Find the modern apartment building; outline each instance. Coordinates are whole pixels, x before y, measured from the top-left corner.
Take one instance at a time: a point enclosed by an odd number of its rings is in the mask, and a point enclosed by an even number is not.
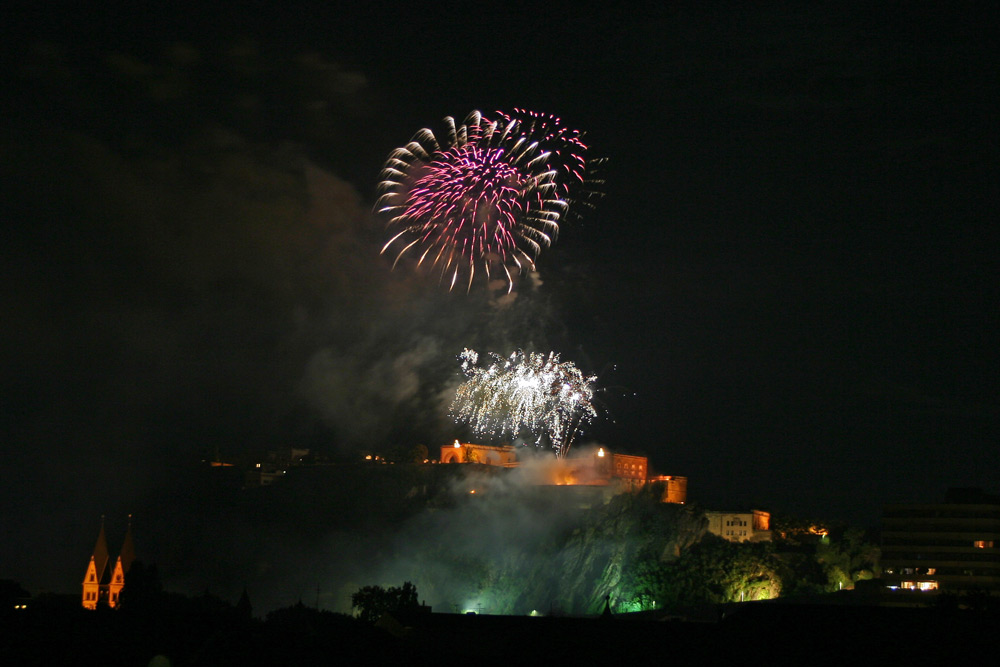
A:
[[[895,504],[884,507],[882,526],[882,558],[883,578],[890,588],[929,591],[961,592],[982,591],[1000,595],[1000,496],[987,494],[978,489],[950,489],[943,503],[925,504]]]

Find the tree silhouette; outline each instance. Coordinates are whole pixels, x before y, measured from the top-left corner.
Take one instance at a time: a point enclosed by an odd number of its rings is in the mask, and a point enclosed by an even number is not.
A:
[[[361,588],[351,596],[352,606],[357,612],[358,617],[364,621],[374,623],[385,613],[399,610],[414,609],[419,606],[416,587],[411,582],[404,582],[403,587],[391,587],[387,589],[377,586],[366,586]]]

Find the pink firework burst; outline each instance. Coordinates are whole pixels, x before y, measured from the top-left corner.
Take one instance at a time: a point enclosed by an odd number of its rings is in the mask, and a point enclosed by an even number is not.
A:
[[[541,148],[549,153],[548,165],[557,172],[557,181],[561,192],[568,196],[571,188],[575,189],[586,182],[588,166],[586,156],[587,146],[582,139],[582,133],[562,125],[561,119],[553,115],[515,108],[512,113],[497,112],[505,123],[515,122],[523,135],[538,143]]]
[[[488,120],[475,110],[458,126],[452,117],[446,118],[447,134],[441,142],[430,129],[421,129],[407,145],[392,151],[383,168],[376,209],[389,217],[390,237],[381,252],[395,252],[394,268],[405,255],[414,258],[418,267],[428,267],[452,288],[461,280],[470,289],[478,270],[488,279],[501,276],[512,290],[516,274],[534,269],[537,255],[557,238],[560,222],[570,207],[569,191],[586,181],[586,147],[579,132],[563,128],[556,117],[517,110],[511,115],[498,113],[498,120]]]

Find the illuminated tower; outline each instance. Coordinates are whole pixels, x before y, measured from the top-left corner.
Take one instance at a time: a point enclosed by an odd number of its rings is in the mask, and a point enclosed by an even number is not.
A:
[[[106,601],[107,584],[105,580],[109,556],[105,534],[104,519],[102,514],[100,532],[86,571],[82,586],[82,607],[89,609],[96,609],[103,596]]]
[[[112,608],[118,607],[120,594],[125,582],[125,577],[135,557],[131,528],[131,515],[121,551],[113,567],[108,566],[110,560],[104,525],[104,518],[102,514],[100,531],[82,583],[82,607],[93,610],[104,603]]]
[[[131,515],[130,513],[127,531],[125,536],[120,554],[113,569],[108,588],[108,605],[113,608],[117,607],[119,603],[119,595],[124,585],[124,579],[131,565],[135,558],[131,529]]]

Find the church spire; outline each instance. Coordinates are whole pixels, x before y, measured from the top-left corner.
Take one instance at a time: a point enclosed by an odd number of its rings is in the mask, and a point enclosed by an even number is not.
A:
[[[121,550],[119,558],[124,573],[127,573],[132,563],[135,559],[135,553],[132,534],[132,514],[128,514],[128,526]]]
[[[101,515],[101,524],[99,534],[93,552],[93,557],[98,570],[98,575],[102,575],[109,559],[109,554],[106,537],[105,528],[105,516]]]
[[[101,584],[107,584],[104,580],[109,558],[104,523],[104,518],[102,514],[100,531],[86,571],[83,583],[82,604],[85,608],[95,609],[101,596]]]
[[[131,514],[129,514],[128,527],[119,556],[115,563],[110,581],[108,587],[108,603],[110,607],[115,608],[119,605],[120,599],[120,594],[124,586],[125,580],[125,576],[128,572],[135,558],[134,546],[132,537]]]

